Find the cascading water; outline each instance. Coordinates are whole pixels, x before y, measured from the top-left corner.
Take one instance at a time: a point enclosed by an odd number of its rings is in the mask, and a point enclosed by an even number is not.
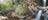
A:
[[[37,15],[36,18],[36,20],[40,20],[40,17],[42,13],[42,10],[40,10]]]
[[[46,5],[46,0],[43,0],[43,7],[47,6]]]
[[[41,11],[40,9],[36,17],[36,20],[40,20],[40,17],[42,13],[42,9]],[[43,0],[43,7],[47,6],[46,5],[46,0]]]

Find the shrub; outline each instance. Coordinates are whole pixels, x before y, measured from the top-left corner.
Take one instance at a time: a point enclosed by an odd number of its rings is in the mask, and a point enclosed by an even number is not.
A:
[[[0,11],[8,12],[9,11],[14,10],[14,8],[9,1],[7,4],[6,2],[2,2],[1,4],[0,2]]]

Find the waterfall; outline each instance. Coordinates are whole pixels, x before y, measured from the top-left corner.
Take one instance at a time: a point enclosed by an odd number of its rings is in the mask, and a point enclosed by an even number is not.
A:
[[[43,7],[47,6],[46,5],[46,0],[43,0]]]
[[[37,15],[36,18],[36,20],[40,20],[40,17],[42,13],[42,10],[40,10]]]
[[[40,17],[42,13],[42,9],[41,11],[40,9],[36,17],[36,20],[40,20]],[[43,7],[47,6],[46,5],[46,0],[43,0]]]

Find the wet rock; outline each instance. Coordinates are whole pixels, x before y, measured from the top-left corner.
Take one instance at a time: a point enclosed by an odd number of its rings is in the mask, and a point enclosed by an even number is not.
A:
[[[8,17],[4,16],[0,16],[0,20],[8,20]]]

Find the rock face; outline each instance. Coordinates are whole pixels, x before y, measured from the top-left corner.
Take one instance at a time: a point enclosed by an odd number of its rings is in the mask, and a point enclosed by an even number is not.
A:
[[[0,20],[7,20],[8,18],[9,17],[0,16]]]

